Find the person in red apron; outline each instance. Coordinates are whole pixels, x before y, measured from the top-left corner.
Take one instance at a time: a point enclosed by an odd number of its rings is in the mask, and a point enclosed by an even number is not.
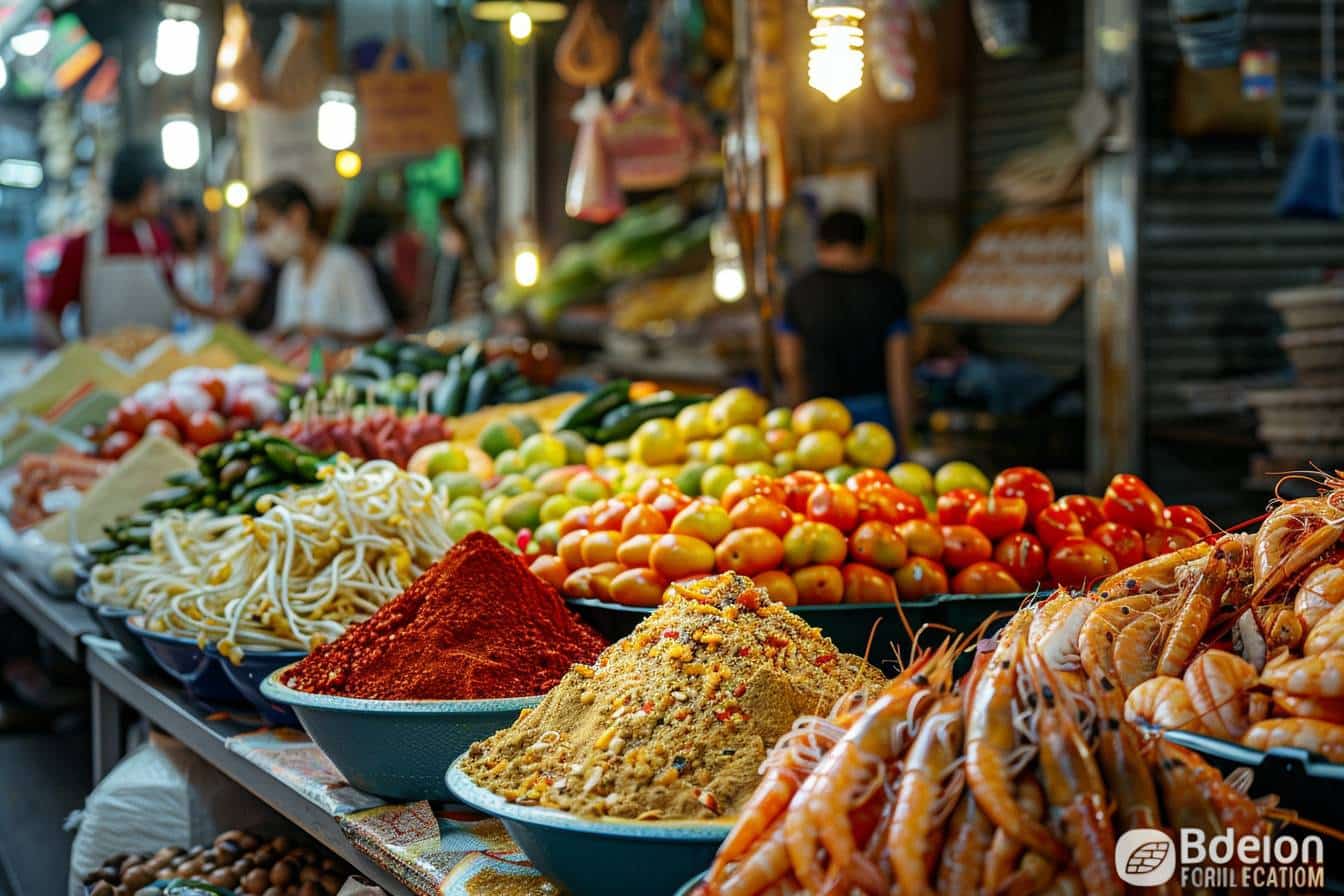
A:
[[[94,335],[128,325],[150,325],[170,332],[178,310],[209,314],[172,281],[173,252],[170,236],[157,222],[163,168],[156,149],[148,145],[123,146],[114,159],[109,185],[110,208],[105,220],[85,234],[76,235],[65,245],[48,300],[34,314],[38,341],[49,347],[59,346],[65,339],[60,322],[67,307],[78,305],[80,313],[79,335]]]

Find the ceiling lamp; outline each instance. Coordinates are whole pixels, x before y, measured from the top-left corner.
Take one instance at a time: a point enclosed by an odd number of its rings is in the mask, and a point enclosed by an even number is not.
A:
[[[833,102],[837,102],[862,85],[864,63],[862,21],[866,13],[861,5],[853,2],[838,4],[832,0],[809,0],[809,11],[817,22],[809,33],[812,45],[808,61],[809,84]]]
[[[38,22],[11,37],[10,44],[14,52],[21,56],[30,57],[38,55],[48,45],[50,38],[50,28],[46,23]]]
[[[349,92],[341,90],[327,90],[322,93],[318,113],[317,139],[320,145],[329,150],[338,151],[350,148],[356,141],[358,116],[353,97]]]
[[[250,191],[245,183],[237,179],[226,184],[223,193],[224,202],[231,208],[238,209],[246,205],[250,197]]]
[[[473,18],[483,21],[507,23],[507,29],[511,39],[518,44],[525,44],[531,39],[535,25],[560,21],[566,17],[567,9],[564,4],[553,0],[482,0],[472,7]]]
[[[198,126],[191,118],[184,116],[175,116],[164,120],[161,129],[161,142],[164,162],[170,168],[176,170],[189,170],[199,162],[201,154],[200,132]]]
[[[158,69],[165,74],[178,76],[191,74],[197,68],[200,33],[200,28],[195,19],[199,12],[193,7],[169,4],[165,8],[164,17],[157,26],[154,60]]]

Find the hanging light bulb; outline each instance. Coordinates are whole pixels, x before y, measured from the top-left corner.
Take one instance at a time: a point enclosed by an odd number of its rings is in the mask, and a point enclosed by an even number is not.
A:
[[[226,184],[223,193],[224,202],[230,207],[235,209],[242,208],[248,201],[250,197],[250,191],[246,184],[237,179]]]
[[[347,149],[337,152],[334,161],[335,169],[340,177],[347,179],[352,179],[358,176],[362,170],[362,158],[358,153],[352,150]]]
[[[712,276],[712,289],[716,298],[725,303],[737,302],[746,295],[746,277],[741,255],[741,248],[727,215],[720,213],[711,224],[709,240],[711,253],[713,257]]]
[[[166,165],[175,170],[189,170],[200,161],[201,149],[199,128],[191,118],[184,116],[176,116],[165,119],[161,128],[161,139],[163,158]]]
[[[519,45],[526,44],[531,38],[537,24],[548,23],[563,20],[568,11],[564,4],[555,0],[479,0],[472,8],[472,17],[484,21],[503,22],[512,41]]]
[[[809,84],[833,102],[837,102],[862,85],[864,64],[862,21],[866,12],[861,6],[850,3],[838,6],[830,0],[809,0],[809,11],[817,21],[809,33],[812,45],[808,61]]]
[[[324,148],[334,151],[349,149],[356,142],[358,113],[351,94],[342,90],[329,90],[322,93],[322,100],[318,110],[318,125],[317,140]]]
[[[533,31],[533,21],[529,13],[521,8],[511,14],[508,21],[508,30],[511,38],[515,43],[524,44],[530,39]]]
[[[160,21],[157,28],[155,50],[155,63],[159,70],[168,75],[188,75],[196,69],[200,34],[200,29],[193,16],[197,14],[195,8],[173,5],[165,7],[165,18]]]
[[[523,288],[530,288],[536,285],[540,276],[540,258],[536,244],[528,240],[520,240],[514,245],[513,270],[515,282]]]
[[[17,55],[28,57],[36,56],[48,45],[50,38],[50,30],[47,24],[39,22],[16,34],[10,40],[10,45]]]

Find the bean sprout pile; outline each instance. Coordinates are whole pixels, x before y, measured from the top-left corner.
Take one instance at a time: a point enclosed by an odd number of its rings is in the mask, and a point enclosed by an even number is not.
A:
[[[443,555],[452,543],[446,532],[448,511],[426,478],[403,471],[388,461],[371,461],[358,466],[343,463],[324,470],[321,485],[264,498],[260,516],[167,513],[153,524],[150,553],[124,556],[95,568],[90,581],[95,602],[146,610],[147,629],[196,638],[200,643],[215,642],[220,652],[238,662],[244,649],[309,649],[339,637],[350,624],[364,620],[397,595]]]

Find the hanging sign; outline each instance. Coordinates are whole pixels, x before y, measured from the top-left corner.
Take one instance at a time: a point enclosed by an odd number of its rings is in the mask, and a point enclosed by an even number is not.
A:
[[[1054,322],[1081,294],[1085,278],[1087,245],[1084,214],[1081,206],[1066,209],[1008,213],[987,224],[928,299],[916,311],[922,320],[1044,325]]]
[[[242,113],[242,165],[247,181],[259,188],[277,179],[288,178],[296,180],[307,188],[318,202],[326,204],[338,201],[344,187],[334,165],[335,153],[322,147],[316,140],[318,108],[316,103],[296,109],[288,109],[257,102]]]
[[[375,69],[358,77],[356,86],[360,105],[361,148],[365,157],[374,163],[398,158],[431,156],[446,147],[456,147],[458,143],[457,111],[451,73],[446,71],[423,69],[413,51],[395,41],[390,41],[383,49]],[[400,52],[409,60],[411,70],[393,70],[394,63]]]

